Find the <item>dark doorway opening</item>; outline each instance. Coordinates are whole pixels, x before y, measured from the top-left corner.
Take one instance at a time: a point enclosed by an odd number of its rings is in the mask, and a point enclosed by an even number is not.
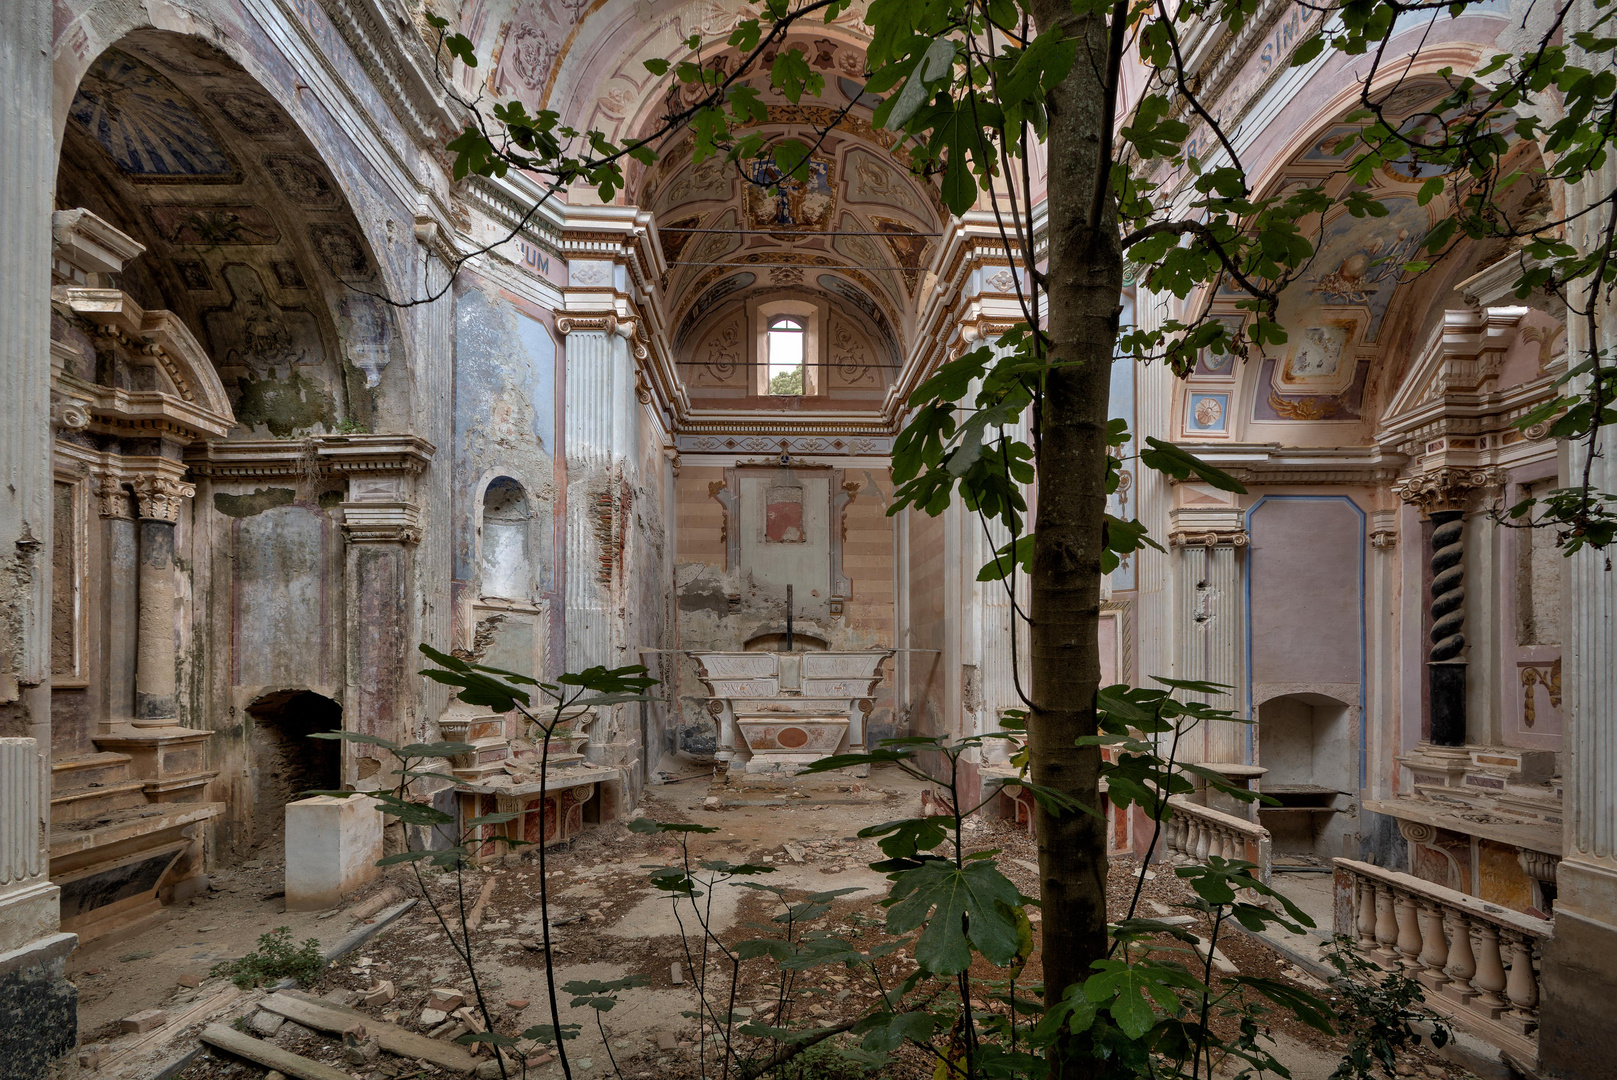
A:
[[[311,691],[288,690],[265,695],[248,707],[254,812],[248,849],[279,857],[278,846],[284,834],[285,803],[301,798],[307,791],[337,789],[340,785],[341,741],[311,738],[314,733],[342,730],[342,711],[339,703]]]

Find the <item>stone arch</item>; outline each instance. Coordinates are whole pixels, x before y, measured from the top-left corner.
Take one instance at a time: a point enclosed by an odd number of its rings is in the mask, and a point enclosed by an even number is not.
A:
[[[304,792],[337,789],[341,784],[342,741],[312,738],[317,733],[340,731],[343,727],[341,703],[308,687],[291,687],[265,692],[244,709],[248,722],[248,767],[252,775],[253,809],[247,829],[237,831],[236,855],[246,855],[276,841],[284,832],[284,804],[304,797]]]
[[[144,307],[172,311],[213,358],[237,416],[236,437],[288,436],[374,429],[410,396],[404,325],[383,298],[394,294],[388,264],[376,254],[368,215],[358,213],[349,169],[331,167],[330,138],[288,112],[262,59],[224,35],[218,44],[155,26],[133,26],[99,52],[81,59],[65,51],[56,63],[58,144],[57,209],[88,208],[146,248],[120,273],[118,284]]]

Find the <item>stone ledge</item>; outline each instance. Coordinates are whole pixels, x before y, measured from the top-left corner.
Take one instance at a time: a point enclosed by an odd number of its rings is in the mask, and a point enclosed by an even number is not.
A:
[[[1481,822],[1472,820],[1456,810],[1449,810],[1432,803],[1414,799],[1398,798],[1384,801],[1366,800],[1362,808],[1399,820],[1415,821],[1453,832],[1480,837],[1517,847],[1559,856],[1562,852],[1562,828],[1559,824],[1501,821]]]
[[[71,953],[78,945],[78,935],[66,932],[58,932],[6,953],[0,953],[0,977],[27,967],[42,965]]]

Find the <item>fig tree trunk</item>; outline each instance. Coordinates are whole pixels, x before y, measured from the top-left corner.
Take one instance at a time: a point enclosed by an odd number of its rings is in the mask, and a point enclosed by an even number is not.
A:
[[[1124,262],[1112,198],[1095,188],[1108,182],[1109,141],[1099,135],[1113,123],[1107,86],[1109,33],[1106,12],[1075,16],[1070,0],[1035,0],[1030,7],[1041,32],[1057,25],[1079,48],[1070,74],[1049,97],[1047,327],[1051,360],[1039,417],[1034,555],[1030,583],[1031,699],[1028,741],[1031,778],[1099,811],[1100,751],[1075,745],[1078,738],[1096,733],[1095,697],[1100,678],[1098,637],[1110,374],[1118,328]],[[1056,1004],[1070,985],[1084,980],[1106,951],[1106,821],[1085,813],[1050,814],[1041,809],[1037,814],[1046,1002]],[[1060,1074],[1076,1077],[1074,1060]]]

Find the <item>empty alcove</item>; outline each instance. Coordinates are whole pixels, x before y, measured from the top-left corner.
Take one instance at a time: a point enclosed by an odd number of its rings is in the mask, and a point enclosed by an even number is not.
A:
[[[264,849],[284,833],[284,805],[301,797],[310,790],[332,790],[340,787],[341,740],[312,738],[313,733],[342,730],[342,708],[337,702],[309,690],[286,690],[264,695],[248,707],[250,762],[254,811],[249,849]]]
[[[1341,837],[1349,825],[1357,749],[1353,736],[1352,709],[1342,702],[1322,694],[1298,693],[1271,698],[1259,705],[1257,729],[1258,763],[1267,770],[1261,781],[1262,792],[1279,800],[1279,805],[1264,805],[1259,811],[1262,824],[1272,832],[1275,851],[1333,856],[1342,854]]]
[[[532,513],[529,499],[522,485],[512,477],[502,476],[492,480],[485,489],[482,506],[480,588],[481,596],[512,600],[527,601],[532,599],[533,581],[530,541]]]

